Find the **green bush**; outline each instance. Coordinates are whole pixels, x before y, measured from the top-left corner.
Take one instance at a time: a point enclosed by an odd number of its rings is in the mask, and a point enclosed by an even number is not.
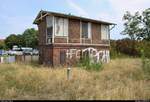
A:
[[[103,66],[102,68],[102,62],[101,61],[99,62],[95,62],[87,56],[82,56],[84,57],[81,57],[79,64],[78,64],[80,68],[82,68],[89,71],[97,71],[102,70]]]
[[[143,50],[144,51],[144,55],[146,58],[150,58],[150,42],[146,41],[141,41],[137,43],[138,49],[139,51]],[[140,55],[141,55],[142,57],[143,53],[142,51]]]
[[[110,45],[111,43],[110,54],[111,58],[126,57],[130,56],[135,57],[141,57],[142,55],[141,50],[144,50],[145,56],[145,57],[150,58],[150,52],[149,54],[150,50],[150,42],[148,41],[143,40],[139,41],[135,40],[135,41],[130,40],[132,39],[124,38],[126,39],[116,40],[111,40],[111,41]]]

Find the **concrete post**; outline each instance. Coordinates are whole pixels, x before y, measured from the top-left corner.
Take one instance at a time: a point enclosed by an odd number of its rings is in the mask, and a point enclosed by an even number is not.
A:
[[[71,74],[71,68],[69,66],[67,69],[67,79],[70,80]]]

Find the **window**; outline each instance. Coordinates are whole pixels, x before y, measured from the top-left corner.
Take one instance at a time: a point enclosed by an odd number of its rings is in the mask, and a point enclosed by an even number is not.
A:
[[[107,25],[101,25],[101,39],[104,40],[108,40],[109,38],[109,26]]]
[[[91,38],[91,23],[86,22],[82,22],[82,38]]]
[[[68,19],[57,17],[56,16],[55,23],[55,35],[58,36],[68,36]]]
[[[47,26],[46,33],[47,31],[46,38],[46,43],[48,44],[52,43],[52,39],[53,29],[53,17],[51,16],[47,16],[46,18]]]

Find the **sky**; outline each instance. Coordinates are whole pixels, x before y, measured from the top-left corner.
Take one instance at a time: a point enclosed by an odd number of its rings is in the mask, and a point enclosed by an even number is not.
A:
[[[114,29],[111,30],[111,39],[121,39],[127,37],[127,36],[119,34],[124,30],[123,24],[124,22],[122,19],[123,15],[126,11],[130,11],[133,15],[136,11],[142,11],[150,7],[150,0],[1,0],[0,7],[0,39],[4,39],[11,34],[22,34],[26,28],[32,28],[39,29],[36,27],[38,26],[33,24],[33,22],[40,10],[44,10],[56,12],[65,13],[69,14],[70,13],[74,15],[91,18],[94,19],[108,21],[117,24]]]

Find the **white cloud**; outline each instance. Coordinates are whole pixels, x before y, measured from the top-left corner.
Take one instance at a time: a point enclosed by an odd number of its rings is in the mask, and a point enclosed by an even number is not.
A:
[[[149,7],[150,3],[150,0],[108,0],[112,6],[114,10],[115,8],[116,11],[120,11],[118,12],[122,11],[125,12],[123,11],[128,11],[133,12],[140,11],[144,9]]]
[[[113,10],[114,10],[114,13],[119,17],[117,18],[121,18],[126,11],[128,11],[132,13],[135,13],[136,11],[140,11],[140,12],[146,9],[147,8],[149,8],[150,2],[150,0],[108,0],[110,4],[111,5]]]
[[[77,11],[77,12],[80,16],[84,16],[89,17],[88,13],[78,5],[74,2],[71,0],[66,0],[69,6],[73,9]]]
[[[130,11],[131,13],[135,13],[137,11],[141,11],[145,10],[145,9],[150,7],[149,4],[150,6],[150,0],[107,0],[109,4],[107,5],[111,5],[110,6],[109,10],[111,8],[113,13],[111,15],[110,12],[106,12],[107,10],[104,12],[99,13],[97,16],[97,17],[101,17],[103,20],[103,18],[105,19],[109,18],[107,19],[111,18],[110,19],[114,18],[116,22],[117,20],[120,21],[121,21],[123,15],[126,11]],[[92,2],[102,3],[102,1],[105,2],[102,0],[95,0]],[[103,16],[105,17],[102,17]]]
[[[113,29],[112,33],[111,38],[121,38],[120,32],[123,31],[124,27],[123,29],[123,23],[122,18],[125,12],[128,11],[132,13],[133,15],[136,11],[140,11],[141,12],[146,9],[150,7],[149,4],[150,6],[150,0],[107,0],[109,4],[112,11],[111,13],[109,12],[105,12],[109,10],[104,11],[100,12],[97,16],[97,18],[107,21],[113,22],[117,24],[117,26]],[[93,1],[99,3],[103,1],[104,0],[95,0]],[[122,37],[124,37],[123,35]]]

